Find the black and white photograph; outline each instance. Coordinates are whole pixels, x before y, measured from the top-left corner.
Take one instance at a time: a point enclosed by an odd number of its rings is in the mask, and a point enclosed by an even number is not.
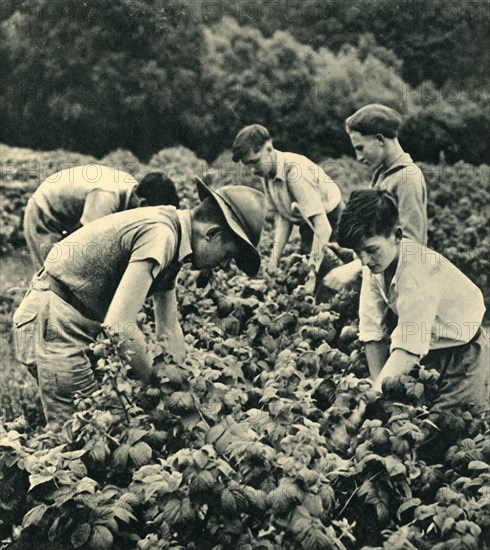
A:
[[[0,0],[0,550],[490,550],[490,0]]]

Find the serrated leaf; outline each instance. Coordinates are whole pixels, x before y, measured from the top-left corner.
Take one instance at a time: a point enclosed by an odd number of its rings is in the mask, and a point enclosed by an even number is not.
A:
[[[110,520],[114,514],[112,506],[101,506],[96,509],[92,511],[92,518],[95,523],[104,524]]]
[[[203,493],[209,491],[212,486],[214,485],[215,481],[213,475],[208,470],[203,470],[196,475],[193,479],[190,485],[190,490],[195,493]]]
[[[100,525],[95,525],[92,534],[89,541],[89,546],[94,550],[106,550],[110,549],[113,543],[113,535],[107,527]]]
[[[118,505],[125,508],[125,509],[130,510],[139,504],[139,500],[138,496],[133,493],[129,492],[128,492],[121,495],[118,502]]]
[[[119,467],[124,468],[127,463],[130,446],[129,444],[122,444],[113,451],[112,456],[112,463],[115,467]]]
[[[113,511],[115,517],[128,524],[131,520],[136,521],[136,517],[129,511],[126,508],[122,507],[116,507]]]
[[[81,523],[75,530],[72,534],[70,540],[74,548],[78,548],[82,546],[89,540],[92,530],[91,524],[86,523]]]
[[[87,492],[93,495],[94,494],[96,489],[97,483],[96,481],[88,477],[86,477],[81,480],[78,483],[75,489],[75,494],[79,494],[85,492]]]
[[[147,434],[146,430],[141,429],[137,428],[133,428],[129,430],[128,434],[127,443],[131,446],[132,446],[145,436]]]
[[[41,504],[33,508],[26,513],[23,519],[22,526],[24,529],[32,525],[39,523],[43,517],[45,513],[49,507],[45,504]]]
[[[129,449],[129,455],[133,461],[136,467],[138,468],[151,462],[152,454],[152,450],[150,446],[146,443],[140,441],[134,446]]]
[[[90,457],[96,462],[103,463],[109,453],[107,445],[104,441],[100,440],[95,443],[95,444],[90,451]]]

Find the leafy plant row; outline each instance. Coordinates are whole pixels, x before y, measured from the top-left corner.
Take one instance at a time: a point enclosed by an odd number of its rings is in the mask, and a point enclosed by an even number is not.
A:
[[[322,305],[315,305],[302,288],[308,272],[301,256],[290,255],[283,263],[283,277],[250,280],[236,272],[216,274],[210,285],[203,286],[194,272],[182,275],[180,302],[189,355],[183,365],[175,364],[151,338],[153,318],[148,310],[138,320],[149,339],[157,372],[147,387],[133,378],[117,338],[110,336],[94,345],[100,388],[90,398],[78,400],[76,413],[59,434],[33,429],[19,421],[5,425],[0,444],[0,472],[3,489],[0,501],[3,548],[17,549],[41,545],[51,548],[224,549],[403,549],[481,548],[488,536],[488,492],[490,448],[486,421],[468,409],[438,416],[428,410],[435,391],[437,373],[421,369],[386,383],[382,400],[372,391],[355,324],[357,289],[346,290]],[[352,414],[361,401],[368,407],[364,421]]]

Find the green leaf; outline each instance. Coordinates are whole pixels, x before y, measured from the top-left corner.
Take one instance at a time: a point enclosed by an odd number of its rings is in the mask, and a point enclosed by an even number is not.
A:
[[[72,544],[74,548],[78,548],[84,545],[89,539],[92,531],[92,526],[88,523],[81,523],[75,530],[72,534],[70,539]]]
[[[100,525],[95,525],[91,536],[89,542],[89,546],[94,550],[108,550],[112,547],[113,541],[113,535],[107,527]]]
[[[43,517],[49,506],[45,504],[41,504],[33,508],[27,512],[23,519],[22,526],[24,529],[32,525],[39,523]]]

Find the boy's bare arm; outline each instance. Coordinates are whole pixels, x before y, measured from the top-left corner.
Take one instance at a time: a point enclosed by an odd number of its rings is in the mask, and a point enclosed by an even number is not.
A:
[[[133,352],[130,362],[137,376],[147,382],[151,372],[151,364],[146,349],[145,339],[136,322],[137,316],[145,300],[153,279],[151,271],[154,264],[150,261],[137,261],[129,264],[123,276],[115,293],[103,323],[116,332],[125,343],[126,348]]]
[[[369,341],[364,344],[364,349],[369,369],[371,379],[375,381],[386,363],[389,357],[389,347],[386,341]]]
[[[185,342],[183,333],[178,318],[178,313],[176,289],[165,291],[158,291],[153,297],[153,301],[155,312],[156,331],[157,337],[167,337],[167,350],[174,358],[178,362],[183,362],[185,359]]]
[[[270,262],[273,265],[277,267],[278,265],[286,244],[290,236],[292,229],[292,223],[278,214],[277,213],[275,221],[275,225],[274,246]]]
[[[354,282],[362,271],[362,265],[360,259],[356,259],[348,263],[332,269],[324,278],[324,284],[330,288],[339,291],[345,286]]]
[[[310,255],[310,263],[315,266],[315,272],[318,272],[319,267],[322,262],[324,254],[323,248],[329,241],[332,234],[332,228],[326,214],[319,214],[312,217],[314,232],[313,240]]]
[[[395,377],[409,372],[419,361],[419,357],[416,355],[407,351],[398,348],[393,351],[379,374],[375,379],[373,389],[378,391],[382,391],[382,385],[384,380],[389,377]]]

